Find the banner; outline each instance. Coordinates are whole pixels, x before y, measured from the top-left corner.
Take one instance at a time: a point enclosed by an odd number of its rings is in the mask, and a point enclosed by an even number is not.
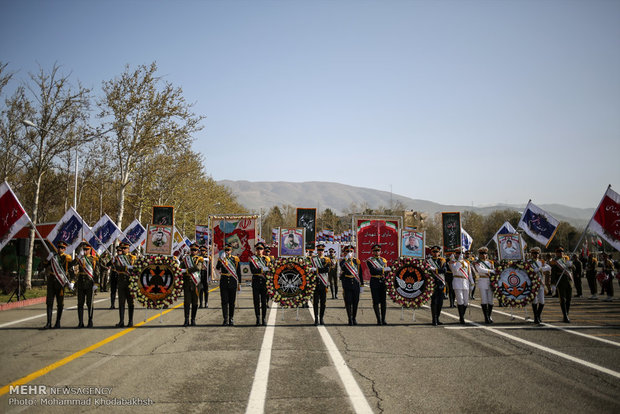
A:
[[[135,220],[125,229],[124,233],[125,237],[123,241],[130,244],[130,251],[134,251],[136,249],[145,242],[147,234],[146,230],[137,219],[133,219]]]
[[[200,225],[196,225],[195,232],[195,237],[196,243],[200,246],[209,246],[210,242],[210,232],[208,226]]]
[[[357,242],[356,254],[358,259],[362,262],[362,270],[364,280],[370,280],[370,272],[365,262],[372,256],[372,246],[376,244],[381,245],[382,251],[381,255],[390,263],[398,259],[400,251],[400,241],[399,230],[402,226],[402,218],[395,216],[353,216],[353,223],[356,230]]]
[[[71,254],[83,240],[85,233],[84,221],[74,208],[70,207],[61,219],[47,236],[47,239],[55,246],[60,241],[67,243],[66,253]]]
[[[517,230],[512,226],[510,222],[506,221],[495,234],[492,239],[498,244],[497,237],[499,234],[513,234],[517,233]]]
[[[499,260],[523,260],[523,245],[521,237],[518,233],[513,234],[500,234],[497,236],[498,240],[498,256]]]
[[[425,232],[423,231],[409,230],[403,229],[401,233],[401,256],[404,256],[416,258],[425,258]]]
[[[173,226],[169,225],[156,225],[150,224],[148,226],[146,244],[145,250],[146,254],[160,255],[164,255],[168,256],[172,255],[173,247]]]
[[[608,188],[601,201],[598,208],[595,212],[589,227],[604,239],[616,249],[620,251],[620,195],[612,190],[611,188]]]
[[[306,250],[315,248],[316,234],[316,208],[297,208],[297,227],[301,227],[305,228],[305,248]]]
[[[442,212],[442,223],[443,245],[444,254],[448,255],[449,253],[454,252],[462,246],[460,212]]]
[[[259,235],[257,231],[257,223],[258,215],[230,215],[226,216],[210,216],[210,230],[212,238],[211,245],[211,262],[213,266],[217,263],[219,252],[223,250],[225,244],[230,244],[232,247],[232,255],[239,257],[241,274],[239,277],[251,275],[249,264],[250,257],[254,254],[254,248]]]
[[[88,240],[88,242],[99,255],[103,253],[120,235],[121,231],[107,214],[104,214],[97,223],[93,226],[91,230],[93,234]]]
[[[278,253],[279,257],[305,256],[304,242],[305,238],[304,239],[305,228],[302,227],[298,228],[287,228],[281,227],[279,230]]]
[[[517,226],[524,230],[526,234],[547,247],[556,233],[559,221],[546,212],[530,202],[529,201],[520,220]]]
[[[27,224],[30,220],[26,212],[6,181],[0,185],[0,251],[4,247],[19,230]]]
[[[467,251],[470,251],[473,243],[473,239],[461,226],[461,239],[463,248]]]

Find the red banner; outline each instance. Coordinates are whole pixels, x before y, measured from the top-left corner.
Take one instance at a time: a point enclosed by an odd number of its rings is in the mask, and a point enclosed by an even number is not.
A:
[[[372,246],[376,244],[380,244],[382,249],[381,256],[385,258],[389,263],[398,259],[399,255],[399,220],[393,220],[364,218],[360,218],[355,221],[357,232],[357,257],[362,263],[363,280],[370,280],[370,273],[365,261],[372,257]]]
[[[593,222],[591,226],[598,234],[617,249],[620,250],[620,196],[609,188],[601,201],[600,205],[593,217]]]

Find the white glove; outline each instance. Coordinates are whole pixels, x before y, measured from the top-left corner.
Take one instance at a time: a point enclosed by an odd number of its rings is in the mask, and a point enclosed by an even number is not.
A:
[[[554,295],[555,295],[556,289],[556,285],[551,285],[551,294]]]
[[[219,258],[223,260],[226,256],[226,253],[223,251],[221,251],[219,255]]]
[[[354,256],[353,255],[352,253],[346,253],[348,254],[344,257],[347,259],[350,259]]]
[[[360,293],[363,293],[364,291],[364,286],[360,286]]]
[[[68,285],[70,290],[74,290],[74,284],[73,282],[69,282]]]
[[[269,268],[268,267],[263,265],[262,267],[261,265],[261,269],[265,272],[269,271]]]
[[[133,269],[133,265],[128,265],[127,268],[128,269],[130,270]]]
[[[392,270],[391,267],[388,266],[384,268],[384,271],[388,272]]]
[[[54,256],[54,255],[55,254],[50,252],[46,259],[48,262],[51,261]]]
[[[98,287],[95,283],[93,286],[93,292],[97,291]]]
[[[78,254],[78,256],[83,257],[84,255],[84,251],[82,250],[80,250]]]
[[[181,273],[183,274],[186,273],[187,270],[185,269],[181,269]]]
[[[310,270],[310,272],[315,272],[317,269],[315,267],[311,267]]]

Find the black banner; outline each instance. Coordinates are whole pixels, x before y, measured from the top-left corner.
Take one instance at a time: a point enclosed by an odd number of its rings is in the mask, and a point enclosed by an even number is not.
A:
[[[297,227],[302,227],[306,229],[305,234],[305,248],[306,250],[315,248],[316,234],[316,208],[297,208]]]
[[[460,212],[442,212],[442,220],[443,240],[444,254],[455,251],[461,246],[462,242],[461,235]]]

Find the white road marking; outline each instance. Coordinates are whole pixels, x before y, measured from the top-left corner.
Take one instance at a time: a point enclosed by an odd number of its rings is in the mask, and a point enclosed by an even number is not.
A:
[[[246,411],[247,414],[260,414],[264,413],[268,382],[271,354],[275,329],[277,308],[278,306],[276,302],[272,302],[266,329],[257,365]]]
[[[29,317],[14,321],[5,323],[0,325],[0,329],[9,326],[35,319],[46,316],[47,314],[48,313],[44,313],[40,314]],[[62,309],[64,310],[70,310],[77,309],[77,305],[67,308]],[[97,303],[102,301],[109,300],[105,298],[93,301],[93,303]],[[54,309],[53,314],[57,313]]]
[[[356,413],[368,413],[372,414],[373,412],[369,404],[352,374],[336,345],[333,341],[325,326],[319,325],[318,330],[335,367],[338,373],[351,402],[353,408]],[[312,303],[308,301],[310,313],[314,321],[314,315]]]
[[[620,373],[604,367],[572,356],[545,346],[534,343],[520,338],[490,327],[481,325],[465,319],[466,322],[512,340],[529,346],[552,354],[557,356],[582,365],[618,378],[620,378]],[[443,311],[442,313],[454,319],[459,319],[459,317]]]

